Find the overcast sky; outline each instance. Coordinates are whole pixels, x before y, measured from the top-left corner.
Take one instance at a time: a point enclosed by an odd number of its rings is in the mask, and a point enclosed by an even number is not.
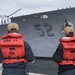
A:
[[[67,8],[72,7],[70,8],[75,7],[75,0],[0,0],[0,15],[7,15],[7,16],[20,9],[21,7],[21,10],[13,15],[11,16],[16,16],[27,15],[37,13],[51,11],[57,10],[59,8],[60,9],[64,8],[62,9],[66,9],[67,6]]]

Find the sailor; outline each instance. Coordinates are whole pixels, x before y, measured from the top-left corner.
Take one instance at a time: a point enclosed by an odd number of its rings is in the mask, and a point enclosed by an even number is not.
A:
[[[16,23],[11,23],[7,25],[7,29],[8,33],[3,35],[0,42],[0,61],[2,64],[3,69],[2,74],[3,75],[27,75],[27,68],[26,65],[27,67],[27,62],[29,62],[34,63],[35,59],[34,55],[31,48],[29,44],[25,41],[24,40],[23,36],[19,33],[19,25]]]
[[[63,35],[64,37],[60,39],[59,45],[58,46],[55,52],[54,53],[52,58],[55,63],[58,64],[58,75],[75,75],[75,41],[74,32],[74,28],[72,26],[68,26],[66,27],[65,27],[63,31]]]

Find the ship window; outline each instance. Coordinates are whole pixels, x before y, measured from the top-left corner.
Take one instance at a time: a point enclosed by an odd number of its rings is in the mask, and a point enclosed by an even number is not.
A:
[[[47,19],[48,17],[48,15],[41,15],[40,18],[43,19]]]
[[[22,20],[25,21],[25,19]]]
[[[36,18],[38,16],[35,15],[34,17]]]

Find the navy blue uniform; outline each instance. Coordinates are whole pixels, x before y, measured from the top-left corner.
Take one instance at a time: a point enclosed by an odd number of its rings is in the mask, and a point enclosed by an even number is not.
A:
[[[21,62],[17,62],[19,63],[8,64],[4,64],[2,65],[3,69],[2,75],[27,75],[26,68],[27,63]],[[25,41],[24,43],[25,47],[25,51],[26,53],[25,57],[27,61],[28,62],[32,62],[35,58],[31,48],[29,44]],[[2,54],[0,49],[0,63],[2,60]]]

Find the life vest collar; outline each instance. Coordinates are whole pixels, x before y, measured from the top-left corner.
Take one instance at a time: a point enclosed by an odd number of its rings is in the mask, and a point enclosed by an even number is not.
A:
[[[75,41],[75,37],[64,37],[60,39],[60,42],[68,42]]]
[[[11,39],[11,37],[15,38],[19,37],[17,38],[22,38],[22,35],[18,33],[17,34],[11,33],[7,34],[6,33],[3,37],[2,35],[2,39],[4,39],[8,37],[10,37]]]

